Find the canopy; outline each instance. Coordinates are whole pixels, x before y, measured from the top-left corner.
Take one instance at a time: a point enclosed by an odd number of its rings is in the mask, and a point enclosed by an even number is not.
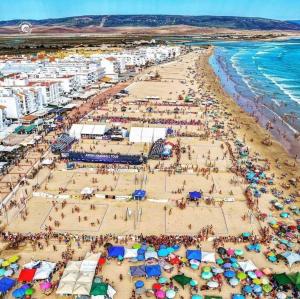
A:
[[[80,269],[80,267],[82,263],[82,261],[69,261],[66,267],[64,272],[71,271],[79,271]]]
[[[206,252],[202,251],[202,255],[201,260],[203,262],[211,263],[215,263],[216,261],[215,257],[215,253],[213,252]]]
[[[294,273],[288,274],[288,276],[289,278],[295,287],[300,291],[300,272],[296,272],[298,273]]]
[[[0,279],[0,293],[5,293],[11,289],[16,283],[16,281],[14,279],[6,277],[4,277]]]
[[[124,258],[136,258],[138,255],[138,250],[136,249],[125,248],[125,251]]]
[[[157,252],[153,251],[146,251],[145,254],[145,260],[152,259],[150,258],[158,259],[158,255]]]
[[[36,272],[36,269],[28,269],[24,268],[26,269],[22,269],[19,275],[18,280],[20,282],[31,282],[33,279]]]
[[[247,260],[249,261],[242,261],[238,262],[239,265],[244,272],[253,271],[257,270],[257,268],[251,260]]]
[[[187,250],[186,254],[186,258],[189,260],[194,259],[200,261],[201,261],[201,251],[199,250]]]
[[[97,268],[98,261],[96,260],[92,261],[94,260],[83,260],[81,265],[80,270],[82,272],[95,272],[96,266]]]
[[[171,278],[173,279],[178,283],[184,288],[185,285],[189,284],[192,279],[193,278],[188,277],[183,274],[179,274],[181,275],[176,275]]]
[[[124,257],[125,252],[125,248],[122,246],[110,246],[108,249],[108,256],[111,257],[116,258],[120,256]]]
[[[89,295],[90,293],[92,282],[86,283],[81,283],[77,281],[73,289],[72,294],[75,295]]]
[[[147,277],[159,277],[161,274],[161,269],[160,265],[156,264],[158,265],[147,265],[145,266],[145,270]]]
[[[36,280],[41,280],[49,278],[50,275],[53,271],[55,267],[56,263],[49,262],[45,261],[42,261],[39,268],[37,268],[33,279]]]
[[[107,295],[108,288],[108,284],[101,282],[99,283],[93,282],[90,293],[90,295],[96,296],[100,296],[100,295],[104,296]]]
[[[133,198],[139,200],[140,200],[144,199],[146,195],[146,191],[141,189],[137,189],[139,190],[135,190],[133,194]]]
[[[201,198],[201,193],[197,191],[192,191],[194,192],[189,192],[189,196],[190,200],[197,200]]]
[[[66,282],[60,281],[59,285],[57,289],[56,294],[63,295],[68,295],[72,294],[74,286],[75,286],[75,282]]]
[[[165,128],[150,128],[144,127],[146,128],[140,127],[132,127],[130,131],[129,137],[129,141],[135,143],[152,143],[158,140],[159,139],[166,139],[167,129]]]
[[[144,265],[139,265],[141,266],[130,266],[130,275],[133,277],[141,277],[146,276],[145,267]]]
[[[286,273],[281,273],[279,274],[274,274],[273,277],[276,282],[277,282],[279,286],[283,286],[291,284],[291,281],[289,277]]]
[[[295,263],[300,262],[300,255],[294,252],[288,251],[286,252],[285,252],[281,254],[287,261],[289,265],[290,266],[291,266]]]

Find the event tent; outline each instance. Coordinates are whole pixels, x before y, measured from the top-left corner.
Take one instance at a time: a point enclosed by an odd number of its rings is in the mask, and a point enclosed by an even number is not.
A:
[[[37,268],[33,279],[36,280],[41,280],[49,278],[49,277],[53,271],[55,267],[56,263],[49,262],[45,261],[42,261],[39,267],[40,268]]]
[[[77,139],[81,139],[82,135],[97,136],[103,136],[106,130],[106,125],[92,124],[73,124],[69,132],[70,136]]]
[[[137,249],[133,249],[125,248],[125,251],[124,258],[137,258],[138,254],[138,250]]]
[[[36,269],[29,269],[25,268],[23,269],[22,269],[19,275],[18,280],[20,282],[31,282],[33,279],[35,275],[36,271]]]
[[[56,294],[61,295],[65,295],[72,294],[74,286],[75,286],[75,282],[66,282],[60,281],[59,285],[56,291]]]
[[[130,129],[129,140],[130,142],[137,143],[152,143],[158,140],[159,139],[166,139],[167,132],[167,128],[157,128],[137,127],[133,127]]]
[[[244,272],[253,271],[257,270],[257,268],[251,260],[247,260],[249,261],[242,261],[238,262],[239,265]]]
[[[153,251],[146,251],[145,254],[145,260],[152,259],[158,259],[158,255],[157,252]]]
[[[171,278],[173,279],[178,283],[184,288],[185,285],[189,284],[192,279],[193,278],[188,277],[183,274],[178,274],[180,275],[176,275]]]
[[[5,277],[4,277],[0,279],[0,293],[3,294],[10,290],[16,283],[16,280],[11,278]]]
[[[300,262],[300,255],[297,253],[289,251],[285,252],[281,254],[287,261],[290,267],[295,263]]]
[[[151,277],[159,277],[161,274],[161,269],[160,265],[156,264],[157,265],[146,265],[145,267],[145,271],[148,278]]]
[[[186,258],[189,260],[194,259],[200,261],[201,261],[201,251],[199,250],[187,250],[186,253]]]

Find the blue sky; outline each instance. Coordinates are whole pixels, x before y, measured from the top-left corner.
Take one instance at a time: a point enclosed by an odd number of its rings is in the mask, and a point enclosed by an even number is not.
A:
[[[211,15],[250,16],[289,20],[300,20],[300,0],[0,0],[0,20],[21,19],[36,19],[53,18],[93,14],[171,14],[194,15]]]

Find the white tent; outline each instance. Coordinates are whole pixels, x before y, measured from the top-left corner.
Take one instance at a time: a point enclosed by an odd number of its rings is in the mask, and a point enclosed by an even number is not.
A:
[[[91,283],[93,280],[95,273],[93,272],[80,272],[80,273],[77,279],[76,283]]]
[[[85,257],[84,260],[95,261],[99,262],[98,261],[101,256],[101,253],[99,253],[87,252]]]
[[[49,159],[45,159],[42,161],[42,165],[52,165],[53,163],[53,159],[47,158]]]
[[[69,132],[69,135],[74,138],[79,139],[81,138],[81,133],[83,126],[83,124],[73,124]]]
[[[215,253],[213,252],[206,252],[202,251],[202,253],[201,262],[214,263],[216,262],[215,255]]]
[[[239,265],[243,271],[244,272],[253,271],[257,270],[257,268],[251,260],[247,260],[249,261],[242,261],[238,262],[239,264]]]
[[[95,125],[87,125],[85,124],[82,129],[81,134],[82,135],[92,135]]]
[[[295,263],[300,262],[300,255],[294,252],[288,251],[286,252],[285,252],[281,254],[287,261],[290,267]]]
[[[82,195],[92,195],[94,191],[94,189],[89,187],[86,187],[82,189],[81,192]]]
[[[80,269],[80,267],[82,263],[82,261],[69,261],[65,269],[65,273],[67,271],[79,271]]]
[[[104,135],[106,129],[106,125],[96,125],[94,126],[93,135]]]
[[[136,249],[125,248],[125,251],[124,258],[136,258],[138,255],[138,250]]]
[[[81,138],[81,135],[95,135],[100,136],[104,135],[106,129],[106,125],[92,124],[73,124],[69,132],[70,136],[74,138],[79,139]]]
[[[63,275],[60,281],[63,282],[73,282],[75,283],[79,275],[79,272],[75,271],[64,271]]]
[[[80,268],[80,272],[95,272],[96,266],[97,268],[98,261],[83,260],[83,261]]]
[[[92,283],[76,283],[73,289],[72,294],[75,295],[89,295],[90,293]]]
[[[75,287],[75,282],[66,282],[60,281],[59,285],[57,289],[56,294],[61,295],[71,295],[73,291],[74,285]]]
[[[153,251],[146,251],[145,254],[145,260],[147,260],[153,258],[158,259],[158,257],[157,252]]]
[[[137,143],[152,143],[158,140],[159,139],[164,139],[166,138],[167,130],[166,128],[158,128],[154,127],[150,128],[146,127],[133,127],[130,129],[129,140],[130,142]]]

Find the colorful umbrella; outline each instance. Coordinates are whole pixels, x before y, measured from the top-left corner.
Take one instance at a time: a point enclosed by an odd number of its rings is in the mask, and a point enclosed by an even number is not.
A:
[[[172,289],[170,289],[166,291],[166,298],[172,299],[173,298],[176,296],[176,292]]]
[[[164,284],[168,282],[168,278],[164,277],[160,277],[158,281],[160,284]]]
[[[213,276],[212,272],[202,272],[201,277],[202,279],[207,280],[211,279]]]
[[[31,296],[34,292],[35,291],[31,288],[28,288],[27,290],[26,288],[25,295],[30,295]]]
[[[40,285],[41,290],[46,290],[50,289],[52,285],[51,282],[47,281],[43,281],[45,282],[41,282]]]
[[[160,290],[162,287],[162,285],[158,283],[154,283],[156,284],[153,284],[152,289],[155,290]]]
[[[211,267],[207,266],[204,266],[202,269],[203,272],[210,272],[211,271]]]
[[[236,278],[234,277],[229,280],[230,285],[235,286],[237,286],[239,284],[239,280]]]
[[[215,274],[219,274],[224,273],[224,269],[218,268],[213,267],[212,270],[213,273]]]
[[[192,279],[190,282],[190,285],[193,287],[199,284],[198,283],[197,281]]]
[[[192,295],[191,299],[203,299],[203,296],[198,294],[193,294],[195,295]]]
[[[219,283],[215,281],[209,281],[207,284],[208,287],[211,288],[217,288],[219,285]]]
[[[261,278],[263,275],[262,271],[258,270],[256,270],[255,273],[258,278]]]
[[[261,278],[262,284],[266,285],[264,284],[269,284],[270,281],[269,280],[267,277],[263,277]]]
[[[265,284],[267,285],[263,285],[263,291],[267,293],[271,292],[272,290],[272,286],[269,284]]]
[[[227,255],[230,256],[234,255],[235,254],[235,250],[233,248],[229,248],[228,250],[227,248]]]
[[[17,255],[15,255],[11,257],[7,260],[11,263],[14,263],[19,260],[20,257]]]
[[[244,292],[249,294],[252,293],[253,290],[251,286],[249,285],[245,285],[243,289]]]
[[[243,272],[238,272],[237,274],[237,278],[241,280],[243,280],[247,278],[247,275]]]
[[[11,269],[9,269],[5,271],[4,276],[9,277],[13,275],[14,273],[15,272]]]
[[[278,292],[276,295],[276,298],[279,299],[286,299],[287,297],[287,295],[286,294],[282,292]]]
[[[225,263],[225,265],[224,263],[222,267],[225,269],[228,269],[232,267],[232,264],[230,263]]]
[[[222,265],[224,262],[225,261],[221,258],[218,258],[216,261],[216,262],[218,265]]]
[[[254,280],[253,278],[253,283],[256,285],[261,285],[262,283],[260,279],[259,278],[255,278]]]
[[[241,249],[236,249],[235,251],[235,255],[240,256],[242,256],[244,253],[245,252]]]
[[[8,267],[10,264],[10,262],[6,260],[7,261],[2,262],[2,266],[4,267]]]
[[[254,285],[253,288],[253,292],[257,293],[261,293],[262,291],[262,287],[259,285]]]
[[[231,270],[228,270],[224,272],[224,276],[227,278],[233,278],[235,276],[235,272]]]
[[[4,273],[7,271],[3,268],[1,268],[0,271],[0,276],[4,276]]]
[[[165,291],[161,290],[157,290],[155,294],[156,298],[160,299],[164,299],[166,295]]]
[[[245,296],[241,294],[234,294],[232,297],[232,299],[245,299]]]
[[[133,245],[132,248],[135,249],[139,249],[143,246],[141,244],[137,243]]]
[[[250,271],[247,273],[250,278],[253,279],[257,278],[256,274],[252,271]]]
[[[136,288],[140,288],[144,287],[144,282],[140,280],[139,280],[135,282],[135,286]]]
[[[25,290],[22,288],[17,288],[19,289],[15,289],[12,293],[13,297],[17,298],[21,298],[24,297],[26,290]]]

